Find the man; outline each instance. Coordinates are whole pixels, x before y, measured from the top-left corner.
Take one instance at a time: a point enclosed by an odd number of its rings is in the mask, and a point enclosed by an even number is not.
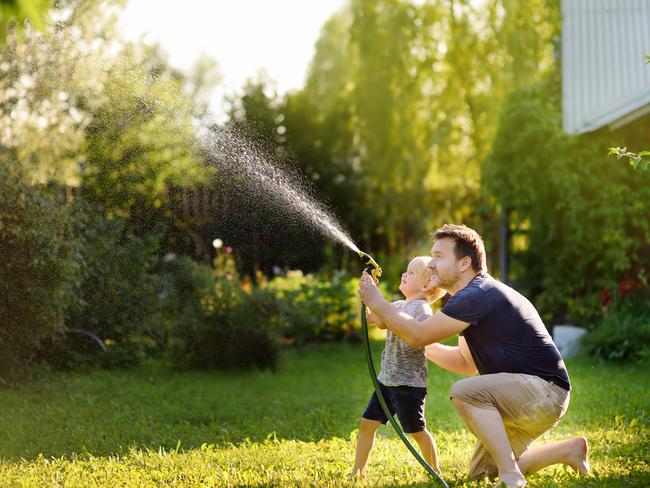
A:
[[[433,271],[434,284],[447,290],[451,297],[438,313],[420,323],[397,310],[384,300],[371,277],[365,271],[359,286],[359,295],[373,313],[394,333],[414,347],[426,346],[427,359],[446,369],[471,376],[478,371],[479,375],[461,380],[454,384],[450,394],[453,405],[478,441],[470,466],[470,474],[476,478],[485,474],[497,477],[508,487],[523,487],[526,483],[525,475],[556,463],[568,464],[583,474],[589,471],[587,439],[578,437],[529,449],[530,443],[557,423],[568,407],[571,385],[564,362],[533,305],[522,295],[487,274],[485,250],[481,237],[473,230],[463,225],[447,224],[435,232],[430,265]],[[458,334],[458,346],[452,347],[437,343]]]

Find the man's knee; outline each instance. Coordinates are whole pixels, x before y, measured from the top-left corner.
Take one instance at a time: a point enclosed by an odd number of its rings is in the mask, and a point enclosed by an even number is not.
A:
[[[467,379],[463,379],[458,381],[452,385],[449,395],[453,406],[459,412],[465,411],[467,406],[466,400],[468,389]]]
[[[454,408],[459,412],[468,410],[472,407],[493,409],[497,407],[494,399],[489,391],[489,378],[477,376],[462,379],[453,384],[449,394]]]
[[[451,401],[453,406],[457,412],[461,412],[465,411],[466,407],[467,404],[461,400],[456,397],[452,396],[451,397]]]

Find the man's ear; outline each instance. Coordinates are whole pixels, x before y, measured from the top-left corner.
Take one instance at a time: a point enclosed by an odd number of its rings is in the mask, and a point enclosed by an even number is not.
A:
[[[461,272],[464,272],[471,268],[472,262],[471,257],[468,256],[464,256],[460,261]]]

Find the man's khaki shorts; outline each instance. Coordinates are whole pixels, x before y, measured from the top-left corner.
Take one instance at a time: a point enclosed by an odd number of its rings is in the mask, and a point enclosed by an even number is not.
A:
[[[463,379],[454,384],[449,396],[479,408],[496,409],[501,414],[512,449],[517,459],[526,451],[532,441],[554,426],[566,412],[570,397],[570,393],[559,386],[533,375],[504,373],[475,376]],[[488,474],[495,477],[498,473],[496,465],[481,441],[478,441],[469,467],[469,476],[478,477]]]

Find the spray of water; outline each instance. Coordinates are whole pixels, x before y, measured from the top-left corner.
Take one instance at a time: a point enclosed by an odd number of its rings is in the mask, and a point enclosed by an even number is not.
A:
[[[329,210],[310,195],[308,189],[298,176],[288,171],[283,171],[271,162],[271,158],[242,135],[231,129],[218,128],[203,131],[202,142],[211,162],[217,165],[222,173],[230,177],[237,177],[259,196],[264,196],[268,203],[280,206],[298,216],[306,223],[326,236],[337,241],[359,254],[360,251]]]
[[[246,186],[245,190],[254,194],[257,199],[263,196],[265,205],[273,205],[291,220],[297,219],[330,238],[358,253],[359,249],[326,206],[318,202],[300,176],[287,170],[281,169],[273,162],[273,157],[242,134],[231,129],[217,128],[216,124],[210,123],[202,127],[195,127],[200,136],[201,144],[211,162],[217,165],[221,173]],[[104,83],[112,81],[111,90],[120,90],[119,75],[113,74],[112,68],[121,68],[119,57],[112,58],[108,53],[102,54],[101,46],[90,45],[80,32],[68,30],[60,26],[48,41],[35,32],[36,42],[43,43],[41,50],[47,46],[55,59],[67,50],[68,46],[77,46],[77,50],[88,54],[84,57],[86,71],[98,74],[86,90],[94,93],[86,98],[97,99]],[[147,114],[163,113],[174,121],[176,108],[144,91],[132,100]],[[66,77],[61,76],[62,86],[59,95],[60,113],[68,113],[68,98],[65,92]],[[116,124],[128,125],[133,115],[132,111],[114,119]],[[86,128],[89,120],[78,120],[79,133]],[[58,73],[56,65],[45,67],[54,73]],[[124,96],[134,96],[126,86]],[[38,63],[37,58],[25,62]]]

